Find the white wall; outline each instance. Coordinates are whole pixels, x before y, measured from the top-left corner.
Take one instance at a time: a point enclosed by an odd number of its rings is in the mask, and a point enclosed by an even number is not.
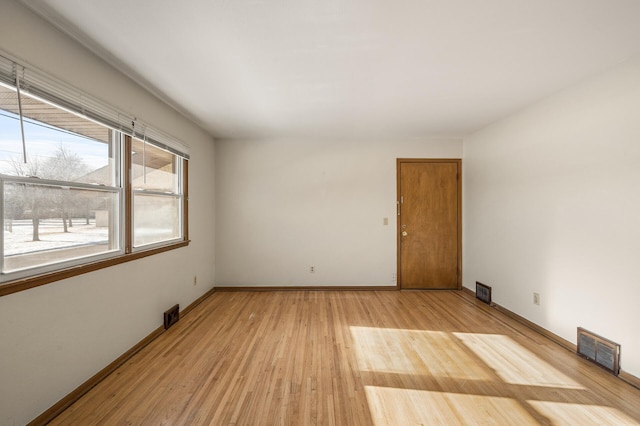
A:
[[[141,119],[181,139],[191,147],[190,176],[190,227],[192,243],[187,247],[50,284],[0,298],[0,425],[22,425],[32,420],[161,325],[163,311],[178,302],[184,308],[211,288],[214,282],[214,202],[213,179],[214,145],[212,140],[200,129],[98,59],[88,51],[13,1],[0,0],[0,49],[59,78],[120,109],[134,113]],[[198,276],[198,285],[193,287],[193,276]]]
[[[461,158],[461,140],[428,139],[412,141],[363,141],[359,142],[318,140],[216,141],[216,252],[217,256],[216,286],[395,286],[392,276],[396,271],[396,158]],[[309,273],[310,266],[315,266],[317,272]],[[388,226],[382,225],[385,217],[389,219]]]
[[[582,326],[622,344],[622,369],[640,377],[640,308],[640,56],[616,69],[566,90],[471,136],[464,141],[463,173],[464,199],[463,258],[464,286],[474,289],[476,280],[492,286],[496,302],[570,341],[576,343],[576,327]],[[533,292],[540,292],[541,306],[533,305]]]

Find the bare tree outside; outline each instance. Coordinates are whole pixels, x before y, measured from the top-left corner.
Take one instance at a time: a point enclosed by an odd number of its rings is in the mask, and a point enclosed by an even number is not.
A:
[[[22,206],[23,213],[31,215],[33,227],[32,241],[39,241],[39,224],[41,219],[50,217],[53,212],[46,210],[53,206],[62,220],[64,232],[68,232],[68,226],[71,222],[72,213],[83,208],[78,204],[83,201],[75,197],[70,189],[54,188],[46,188],[38,185],[24,184],[22,191],[16,192],[13,203]],[[79,155],[60,145],[52,156],[43,161],[39,157],[28,159],[27,163],[14,159],[10,162],[14,173],[19,176],[71,182],[76,181],[88,173],[89,168]],[[12,210],[16,211],[18,206],[13,206]]]
[[[31,216],[33,232],[32,235],[32,241],[40,241],[39,234],[39,222],[43,215],[43,210],[46,203],[45,199],[46,193],[42,187],[32,185],[22,184],[22,190],[15,192],[13,197],[8,197],[11,201],[13,205],[12,211],[17,213],[20,209],[22,214],[27,214]],[[28,177],[40,177],[41,171],[41,163],[37,157],[29,160],[25,163],[15,159],[11,159],[11,165],[16,175]]]
[[[53,157],[48,159],[44,164],[42,172],[43,178],[71,182],[77,181],[88,173],[89,169],[82,159],[79,155],[61,146],[60,145]],[[63,222],[64,233],[68,232],[68,227],[72,226],[72,213],[80,209],[82,200],[74,196],[71,190],[60,189],[54,192],[53,202],[59,211]]]

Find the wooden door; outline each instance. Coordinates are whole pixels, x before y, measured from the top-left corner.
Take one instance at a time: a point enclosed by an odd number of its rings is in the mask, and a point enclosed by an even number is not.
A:
[[[398,175],[398,283],[401,289],[461,289],[461,181],[460,176],[461,160],[431,160],[397,159]]]

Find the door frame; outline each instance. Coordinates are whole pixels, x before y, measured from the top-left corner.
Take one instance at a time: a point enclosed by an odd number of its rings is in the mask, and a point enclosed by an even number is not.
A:
[[[401,247],[401,223],[400,216],[402,207],[400,202],[401,196],[401,164],[406,163],[455,163],[457,166],[457,258],[457,290],[462,290],[462,159],[458,158],[396,158],[397,189],[396,204],[397,209],[396,224],[397,254],[397,277],[396,288],[402,291],[402,282],[401,259],[402,252]]]

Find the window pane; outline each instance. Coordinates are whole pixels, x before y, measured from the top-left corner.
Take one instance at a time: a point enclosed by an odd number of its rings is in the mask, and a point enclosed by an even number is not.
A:
[[[82,190],[21,183],[4,182],[4,259],[3,272],[11,271],[65,261],[119,249],[117,193],[95,190]]]
[[[138,193],[134,195],[134,246],[139,246],[178,238],[182,237],[181,212],[180,206],[181,202],[181,197],[150,195]]]
[[[132,185],[133,189],[142,189],[152,191],[178,193],[179,184],[178,175],[178,157],[173,154],[137,139],[132,139]]]
[[[113,152],[113,130],[26,95],[21,95],[27,158],[28,162],[24,164],[18,112],[17,93],[12,89],[0,85],[0,173],[17,176],[33,176],[38,178],[116,186],[115,162]]]

